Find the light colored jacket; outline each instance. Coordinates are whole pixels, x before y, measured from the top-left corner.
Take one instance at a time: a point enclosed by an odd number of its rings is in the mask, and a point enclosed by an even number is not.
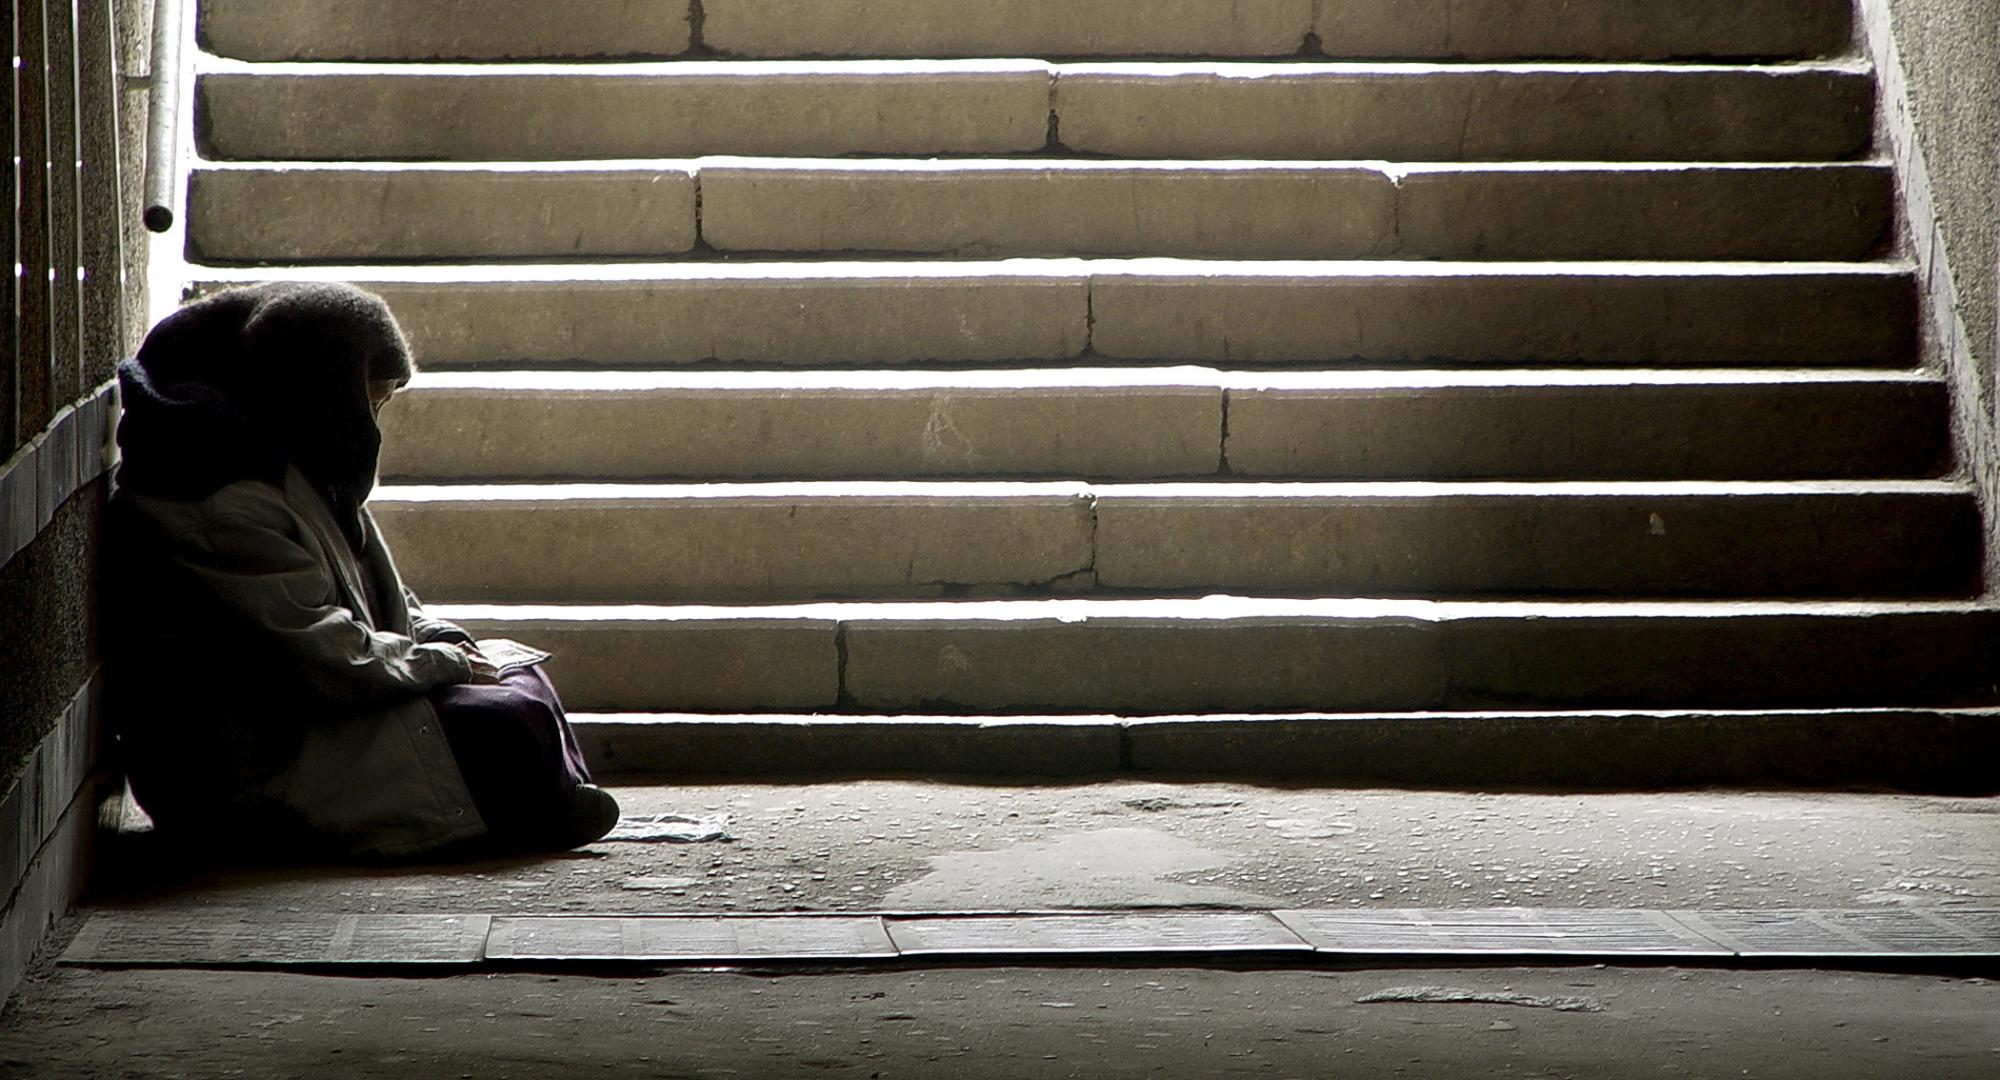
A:
[[[150,582],[168,585],[157,602],[117,607],[120,625],[107,635],[114,730],[121,731],[136,796],[165,828],[177,816],[204,830],[264,832],[326,846],[334,854],[402,856],[426,851],[485,832],[426,692],[471,680],[470,661],[443,638],[463,637],[456,626],[429,618],[402,583],[371,519],[364,513],[365,555],[357,560],[322,499],[294,468],[281,489],[260,481],[233,481],[200,501],[184,502],[121,492],[114,497],[113,527],[125,533],[114,549],[130,587],[143,597]]]

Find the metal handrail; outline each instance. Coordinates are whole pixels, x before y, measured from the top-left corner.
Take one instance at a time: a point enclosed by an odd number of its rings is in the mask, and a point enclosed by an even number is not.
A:
[[[179,140],[178,111],[181,88],[181,67],[180,58],[182,25],[180,0],[154,0],[143,222],[153,233],[168,231],[174,222]]]

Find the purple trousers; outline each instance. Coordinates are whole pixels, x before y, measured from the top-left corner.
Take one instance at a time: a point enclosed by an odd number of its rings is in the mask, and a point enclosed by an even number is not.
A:
[[[501,845],[533,844],[550,831],[552,817],[569,805],[568,795],[577,785],[590,782],[590,773],[553,687],[537,666],[509,671],[495,684],[462,684],[442,688],[429,695],[475,807],[488,826],[491,841]]]

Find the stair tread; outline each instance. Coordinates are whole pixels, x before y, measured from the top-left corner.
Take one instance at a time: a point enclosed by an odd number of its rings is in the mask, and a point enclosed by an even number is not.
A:
[[[1801,384],[1934,385],[1943,382],[1940,375],[1921,369],[1820,368],[1366,369],[1277,371],[1235,370],[1181,364],[1172,367],[830,370],[743,371],[502,369],[418,371],[405,392],[460,391],[608,394],[654,391],[790,392],[794,391],[923,392],[939,389],[996,390],[1167,390],[1192,387],[1309,393],[1388,390],[1707,386],[1771,387]]]
[[[1294,278],[1304,280],[1552,278],[1661,279],[1811,277],[1902,278],[1914,274],[1915,264],[1899,259],[1852,261],[1688,260],[1209,259],[1151,256],[1143,257],[1032,257],[997,259],[765,260],[718,263],[635,261],[552,263],[341,264],[286,267],[284,277],[297,280],[449,285],[540,284],[576,286],[724,282],[880,282],[1000,279],[1076,282],[1089,278],[1241,281]],[[194,267],[197,288],[271,280],[271,268]]]
[[[860,481],[484,483],[435,484],[387,483],[375,487],[370,503],[399,505],[452,502],[469,504],[715,500],[893,500],[1137,498],[1227,501],[1376,499],[1393,500],[1493,498],[1504,499],[1702,497],[1725,499],[1918,495],[1970,497],[1974,489],[1969,482],[1951,479],[1731,481],[1693,480],[1623,481],[1567,480],[1383,481],[1279,481],[1257,480],[1204,482],[994,481],[990,480]]]
[[[2000,605],[1982,599],[1808,600],[1728,599],[1663,600],[1599,599],[1436,600],[1393,598],[1282,598],[1218,595],[1196,598],[1116,598],[1005,600],[864,601],[729,605],[579,604],[427,604],[426,611],[449,620],[588,622],[789,622],[1016,623],[1032,621],[1144,620],[1164,624],[1183,623],[1301,621],[1437,622],[1472,619],[1726,619],[1803,618],[1846,619],[1891,616],[2000,616]]]

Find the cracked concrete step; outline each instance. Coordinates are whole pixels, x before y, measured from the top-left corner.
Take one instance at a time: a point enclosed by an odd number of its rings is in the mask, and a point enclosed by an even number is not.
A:
[[[383,411],[383,475],[397,480],[878,479],[973,476],[1132,479],[1216,476],[1335,479],[1817,479],[1936,476],[1950,464],[1948,400],[1941,380],[1912,372],[1769,370],[1232,373],[1192,367],[929,372],[423,372]]]
[[[1553,56],[1604,59],[1824,56],[1842,51],[1848,42],[1850,11],[1840,0],[1681,0],[1668,10],[1646,0],[1574,0],[1554,7],[1497,0],[1403,0],[1395,5],[1359,0],[1155,0],[1138,14],[1127,0],[992,0],[974,5],[922,0],[702,0],[701,46],[720,54],[753,57],[1221,56],[1278,57],[1319,53],[1334,57],[1491,58]],[[204,47],[225,56],[259,61],[672,57],[693,45],[690,0],[441,0],[414,5],[405,0],[203,0],[198,31]]]
[[[589,65],[236,65],[216,60],[196,84],[196,131],[206,157],[245,160],[566,160],[685,157],[718,154],[793,156],[1017,154],[1053,150],[1114,157],[1384,160],[1695,160],[1806,161],[1855,157],[1870,146],[1873,84],[1867,67],[1845,63],[1756,66],[1532,64],[1496,65],[1147,63],[1058,65],[1011,60],[923,61],[717,61]]]
[[[1092,485],[1073,483],[810,483],[721,485],[520,485],[394,486],[379,488],[370,502],[407,578],[422,595],[455,601],[668,603],[1057,594],[1100,590],[1165,595],[1218,591],[1305,596],[1457,596],[1491,594],[1734,596],[1961,596],[1978,591],[1981,535],[1974,496],[1960,484],[1935,481],[1791,483],[1245,483]]]
[[[722,607],[432,605],[436,614],[460,622],[479,637],[508,636],[554,651],[550,669],[570,707],[581,711],[1039,713],[1173,714],[1231,712],[1737,708],[1930,707],[1994,702],[1993,649],[2000,613],[1975,603],[1687,602],[1664,603],[1255,600],[1222,596],[1184,600],[1066,600]]]
[[[1750,165],[1386,165],[1378,163],[1124,163],[1100,161],[810,160],[711,158],[611,168],[279,165],[203,167],[189,175],[189,257],[231,263],[548,258],[665,258],[705,252],[995,255],[1156,255],[1299,258],[1555,258],[1856,259],[1872,255],[1888,229],[1894,177],[1881,163]]]
[[[624,713],[571,713],[579,743],[598,775],[653,779],[719,778],[808,779],[895,775],[1009,777],[1140,775],[1428,786],[1470,785],[1633,788],[1732,785],[1883,786],[1922,791],[1989,792],[2000,786],[2000,709],[1829,709],[1825,710],[1460,712],[1289,715],[1231,714],[1168,717]]]
[[[1906,366],[1911,362],[1916,291],[1907,264],[1799,263],[1107,260],[1016,260],[985,262],[912,262],[299,267],[282,277],[355,281],[384,295],[410,336],[419,362],[434,369],[555,363],[639,367],[703,364],[815,367],[1110,361],[1284,365],[1610,366],[1617,367],[1785,366],[1814,367]],[[205,268],[206,286],[270,278],[268,270]]]

